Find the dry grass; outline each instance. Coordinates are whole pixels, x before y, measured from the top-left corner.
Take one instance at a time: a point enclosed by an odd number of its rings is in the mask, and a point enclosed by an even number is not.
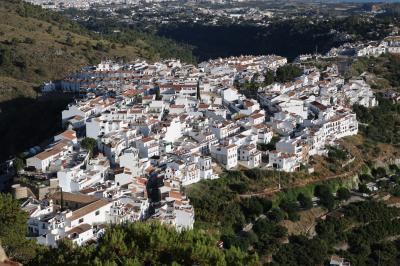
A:
[[[34,92],[31,87],[39,85],[43,82],[64,77],[68,73],[76,70],[81,67],[106,58],[120,58],[133,59],[137,57],[138,53],[138,49],[131,46],[125,46],[123,47],[119,44],[112,45],[109,41],[101,40],[96,40],[88,36],[81,35],[62,29],[56,24],[30,17],[23,17],[17,14],[14,7],[6,1],[5,4],[0,5],[0,42],[2,46],[11,49],[11,53],[12,59],[25,62],[25,67],[21,68],[13,66],[7,68],[0,65],[0,77],[3,82],[0,88],[0,102],[21,96],[33,97]],[[103,43],[105,47],[115,47],[105,51],[94,48],[99,42]],[[71,36],[72,46],[66,43],[67,36]],[[20,80],[13,82],[9,77]]]
[[[34,84],[26,82],[9,77],[0,76],[0,99],[3,101],[9,101],[13,99],[18,97],[22,97],[35,98],[36,96],[36,92],[33,88]]]
[[[359,171],[363,164],[369,161],[386,162],[398,157],[400,153],[400,149],[391,145],[383,143],[376,143],[374,144],[376,148],[367,151],[361,148],[366,143],[366,139],[360,134],[353,136],[344,138],[340,141],[340,145],[346,149],[355,159],[354,162],[345,167],[341,168],[339,167],[335,173],[329,169],[329,165],[325,157],[319,156],[315,156],[313,159],[315,172],[318,172],[320,177],[329,177],[337,175],[341,175],[347,173],[355,173]]]
[[[296,222],[293,222],[289,220],[285,220],[281,222],[281,225],[287,228],[288,230],[288,234],[291,235],[306,235],[310,237],[312,237],[315,233],[315,227],[317,223],[316,221],[318,217],[320,217],[326,213],[327,212],[320,207],[316,207],[309,210],[299,212],[300,218],[300,220]]]

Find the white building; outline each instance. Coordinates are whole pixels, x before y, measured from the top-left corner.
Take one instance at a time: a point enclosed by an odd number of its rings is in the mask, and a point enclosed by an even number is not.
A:
[[[41,203],[35,204],[38,206],[35,211],[31,212],[28,222],[28,230],[31,235],[36,238],[37,242],[41,244],[56,247],[59,240],[63,238],[68,238],[79,245],[83,244],[94,237],[96,233],[92,230],[94,225],[104,224],[108,222],[108,214],[112,203],[102,199],[98,200],[86,196],[65,193],[65,202],[72,198],[77,202],[77,206],[82,205],[84,207],[79,207],[74,210],[65,210],[58,213],[56,207],[51,200]],[[28,210],[32,210],[35,206],[29,203],[24,203],[21,208]]]
[[[240,126],[239,126],[232,122],[228,121],[224,121],[222,122],[216,123],[211,126],[211,132],[219,139],[224,139],[230,136],[232,136],[236,134],[240,131]]]
[[[269,157],[269,161],[268,166],[269,166],[277,170],[288,172],[292,172],[297,171],[300,167],[300,165],[297,160],[296,155],[292,154],[284,153],[276,151],[271,151],[268,153]]]
[[[266,144],[270,142],[272,140],[273,134],[272,130],[270,128],[263,124],[259,124],[251,127],[252,132],[258,136],[257,143],[262,143]]]
[[[142,158],[150,158],[154,156],[159,156],[159,145],[157,140],[156,140],[152,137],[146,137],[136,141],[136,147],[139,151],[139,156]]]
[[[223,101],[230,102],[237,101],[239,99],[239,95],[236,89],[228,88],[221,90],[221,94]]]
[[[199,165],[200,171],[200,179],[202,180],[211,179],[215,179],[219,177],[219,176],[213,173],[212,165],[212,161],[211,157],[207,156],[200,156],[195,158],[196,161],[197,159],[197,164]]]
[[[123,172],[115,175],[115,181],[118,186],[122,186],[132,182],[135,177],[142,176],[144,172],[143,168],[144,164],[142,162],[139,158],[139,151],[135,148],[131,147],[129,148],[124,150],[122,155],[119,158],[119,164],[121,168],[125,168]]]
[[[359,57],[366,56],[370,56],[377,57],[388,52],[388,48],[382,45],[376,46],[369,45],[366,47],[364,47],[358,50],[357,52],[357,56]]]
[[[231,145],[226,145],[212,146],[211,149],[211,156],[217,161],[226,169],[228,170],[236,167],[238,163],[238,156],[237,152],[238,148],[236,144],[229,144]]]
[[[378,105],[378,103],[371,88],[370,87],[363,79],[353,79],[343,86],[341,90],[345,99],[346,103],[352,105],[356,104],[364,106],[368,108],[373,107]]]
[[[42,152],[34,156],[27,159],[26,163],[28,167],[33,167],[37,170],[44,172],[48,169],[51,163],[58,158],[72,152],[73,148],[73,147],[69,141],[65,140],[62,140],[58,142],[58,143]]]
[[[238,150],[238,156],[239,164],[240,164],[248,168],[250,168],[259,167],[261,163],[261,156],[262,156],[261,152],[257,150],[256,145],[252,144],[250,145],[245,145],[241,146]]]
[[[179,117],[175,117],[177,118],[173,118],[170,123],[165,129],[164,141],[173,143],[174,142],[178,140],[183,135],[182,132],[182,125],[180,121]]]
[[[59,186],[66,192],[78,192],[83,189],[90,187],[94,185],[103,183],[107,175],[110,166],[105,157],[100,157],[89,161],[85,170],[78,167],[68,168],[61,170],[57,172],[57,177],[59,182]]]
[[[70,141],[75,147],[78,143],[78,140],[76,134],[77,133],[73,130],[67,130],[55,136],[54,137],[54,141],[56,142],[61,140],[65,140]]]
[[[276,151],[289,154],[293,154],[297,157],[296,158],[299,163],[303,162],[307,162],[309,157],[309,146],[306,141],[298,138],[284,138],[277,142],[276,145]]]
[[[138,221],[143,220],[147,218],[149,206],[149,202],[147,198],[133,198],[124,196],[112,202],[112,206],[111,206],[109,215],[110,217],[110,222],[114,224],[118,224],[122,223]]]

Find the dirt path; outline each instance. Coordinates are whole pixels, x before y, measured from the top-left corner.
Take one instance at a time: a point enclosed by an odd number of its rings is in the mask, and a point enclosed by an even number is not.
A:
[[[332,179],[347,177],[353,176],[358,173],[364,163],[363,156],[358,148],[351,144],[343,141],[339,141],[342,146],[352,154],[355,158],[354,162],[349,167],[350,170],[340,174],[338,174],[323,176],[298,180],[291,184],[287,186],[282,186],[281,188],[277,187],[267,187],[263,191],[252,193],[250,193],[239,195],[244,198],[258,196],[272,196],[276,193],[286,188],[291,187],[289,188],[302,187],[311,184]]]
[[[361,162],[356,165],[349,171],[341,174],[326,176],[324,176],[316,178],[311,178],[299,180],[295,182],[288,186],[282,186],[281,188],[277,187],[273,188],[269,187],[260,192],[251,193],[245,194],[241,194],[240,197],[247,198],[245,197],[262,196],[271,196],[280,191],[284,189],[289,187],[291,188],[302,187],[307,185],[324,181],[331,179],[341,178],[345,177],[349,177],[356,174],[360,169],[363,164],[363,162]]]
[[[382,152],[377,156],[369,154],[365,154],[356,146],[362,143],[359,135],[357,135],[355,139],[345,140],[338,140],[341,146],[345,148],[355,159],[352,163],[344,167],[345,172],[337,174],[328,174],[316,177],[317,176],[311,176],[305,179],[298,179],[289,184],[283,184],[280,189],[277,182],[275,186],[266,187],[262,191],[258,191],[253,193],[247,193],[238,196],[245,198],[256,196],[264,197],[262,196],[270,197],[274,195],[278,192],[286,188],[291,188],[302,187],[307,185],[316,183],[327,180],[341,178],[350,177],[354,176],[359,173],[361,168],[365,163],[366,161],[371,160],[389,163],[395,153],[395,151],[388,149],[387,144],[380,144],[380,148]]]

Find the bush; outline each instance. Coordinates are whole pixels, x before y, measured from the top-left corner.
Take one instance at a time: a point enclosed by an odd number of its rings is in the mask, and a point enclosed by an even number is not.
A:
[[[29,44],[34,44],[35,42],[35,40],[31,38],[27,37],[26,37],[24,41],[24,43]]]
[[[279,222],[285,219],[286,217],[286,213],[282,210],[279,208],[275,208],[271,210],[272,211],[268,213],[268,218],[276,222]]]
[[[363,182],[370,182],[374,180],[374,179],[371,175],[367,174],[363,174],[359,176],[359,179]]]
[[[387,173],[386,174],[386,169],[382,167],[377,167],[379,168],[375,168],[371,170],[371,174],[376,178],[380,178],[385,177]]]
[[[299,212],[299,207],[297,203],[296,202],[292,202],[285,200],[279,204],[279,206],[280,208],[288,213],[288,214],[297,212],[298,210]]]
[[[313,239],[309,240],[304,236],[291,236],[289,243],[282,246],[277,253],[273,255],[274,262],[278,265],[286,265],[290,266],[299,265],[322,265],[328,256],[328,249],[325,243],[318,239]]]
[[[248,187],[247,183],[241,182],[237,183],[234,183],[229,185],[229,188],[234,191],[240,194],[241,194],[245,193],[248,189]]]
[[[246,217],[250,217],[254,218],[262,214],[263,212],[263,206],[258,200],[258,199],[251,197],[253,198],[246,199],[242,201],[241,205],[243,212],[244,213]]]
[[[294,80],[295,78],[300,76],[302,74],[302,70],[298,67],[294,65],[284,65],[286,66],[279,67],[276,72],[276,79],[278,82],[282,82],[282,83]]]
[[[389,165],[390,172],[391,171],[394,173],[396,173],[400,171],[400,169],[396,164],[393,164]]]
[[[300,215],[298,213],[294,212],[290,212],[289,214],[288,212],[288,219],[293,222],[296,222],[300,220]]]
[[[322,197],[326,194],[331,194],[331,192],[330,188],[326,185],[322,185],[324,184],[320,185],[317,185],[315,188],[314,195],[318,197]]]
[[[365,193],[369,194],[370,192],[371,191],[367,188],[366,184],[360,184],[358,189],[360,193]]]
[[[257,144],[257,148],[261,151],[271,151],[276,149],[276,143],[279,142],[280,138],[279,136],[273,136],[270,142],[266,144],[267,143],[261,143]]]
[[[342,187],[343,188],[339,188],[337,192],[337,196],[339,200],[348,200],[351,196],[351,195],[350,191],[346,188]]]
[[[319,197],[321,205],[325,207],[329,210],[331,210],[333,209],[335,204],[335,200],[329,187],[325,185],[317,185],[315,189],[315,194],[318,198]]]
[[[266,213],[271,210],[272,206],[272,202],[269,200],[265,198],[258,198],[259,202],[262,204],[264,213]]]
[[[344,150],[340,148],[336,147],[329,147],[328,156],[328,157],[331,162],[342,161],[343,161],[347,159],[348,153]]]
[[[266,175],[266,171],[259,168],[251,168],[253,169],[248,169],[244,172],[247,177],[254,180],[259,180],[263,179]]]
[[[301,207],[304,209],[309,209],[313,207],[313,205],[312,201],[310,197],[306,196],[302,193],[300,193],[297,198],[299,202]]]
[[[259,219],[255,224],[253,227],[253,230],[258,236],[265,235],[271,236],[275,238],[281,238],[287,235],[287,231],[286,228],[282,227],[279,225],[266,219]]]

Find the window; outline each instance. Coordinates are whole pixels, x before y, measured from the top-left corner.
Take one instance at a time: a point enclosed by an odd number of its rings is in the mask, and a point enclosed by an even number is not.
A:
[[[100,212],[98,209],[95,213],[96,217],[97,216],[101,213]]]
[[[78,222],[80,223],[78,224],[83,223],[84,219],[82,218],[80,218]]]

